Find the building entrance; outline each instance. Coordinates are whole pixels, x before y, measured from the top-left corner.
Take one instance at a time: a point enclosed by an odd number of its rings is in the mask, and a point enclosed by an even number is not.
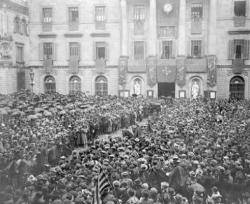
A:
[[[166,97],[170,96],[174,98],[175,98],[175,83],[167,83],[163,82],[165,83],[158,83],[158,97],[164,96]]]
[[[230,82],[230,99],[235,99],[239,100],[244,99],[245,83],[244,79],[241,77],[239,76],[235,76],[237,77],[233,77]]]

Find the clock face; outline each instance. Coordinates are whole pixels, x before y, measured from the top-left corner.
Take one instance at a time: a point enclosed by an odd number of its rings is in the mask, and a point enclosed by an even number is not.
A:
[[[172,4],[165,4],[163,10],[164,8],[164,13],[165,11],[168,15],[173,9],[173,8]]]

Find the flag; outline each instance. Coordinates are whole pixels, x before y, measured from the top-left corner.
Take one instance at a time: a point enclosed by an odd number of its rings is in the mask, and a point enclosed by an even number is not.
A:
[[[158,66],[157,69],[157,81],[160,82],[174,83],[176,79],[176,66],[171,66],[165,65],[167,66]]]
[[[156,66],[156,59],[154,57],[150,57],[149,59],[148,57],[147,64],[147,74],[148,84],[151,88],[152,87],[157,83]]]
[[[94,193],[93,200],[92,204],[102,204],[102,202],[101,198],[104,194],[105,190],[109,190],[112,187],[110,183],[106,174],[101,169],[101,171],[98,177],[96,182],[95,187]]]

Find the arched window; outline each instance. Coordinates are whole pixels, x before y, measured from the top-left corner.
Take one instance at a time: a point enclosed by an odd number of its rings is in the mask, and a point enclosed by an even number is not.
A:
[[[45,93],[57,92],[56,91],[56,87],[55,78],[52,76],[46,76],[44,80],[45,89]]]
[[[230,82],[230,97],[231,99],[235,99],[239,100],[244,99],[245,86],[245,82],[243,78],[239,76],[236,76],[232,78]]]
[[[102,76],[100,76],[96,78],[95,83],[96,95],[103,96],[107,96],[108,94],[108,85],[106,77]]]
[[[81,90],[81,79],[77,76],[72,76],[69,81],[69,93],[72,94],[78,92],[82,91]]]
[[[20,19],[17,15],[17,17],[15,17],[14,22],[14,33],[19,33],[20,31]]]

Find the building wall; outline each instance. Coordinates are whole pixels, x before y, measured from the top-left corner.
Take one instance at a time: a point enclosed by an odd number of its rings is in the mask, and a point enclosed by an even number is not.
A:
[[[18,89],[17,80],[17,71],[24,71],[26,65],[29,60],[29,55],[30,51],[29,46],[29,39],[28,35],[24,34],[16,33],[14,31],[14,22],[16,17],[18,17],[22,20],[24,18],[28,24],[29,19],[28,12],[28,8],[27,4],[23,1],[9,0],[2,0],[0,3],[0,37],[1,35],[0,43],[7,43],[9,47],[8,53],[9,57],[8,59],[0,57],[0,76],[1,74],[0,83],[0,93],[5,93],[5,94],[14,92]],[[23,46],[24,64],[20,66],[16,62],[16,45],[18,44],[24,45]]]

